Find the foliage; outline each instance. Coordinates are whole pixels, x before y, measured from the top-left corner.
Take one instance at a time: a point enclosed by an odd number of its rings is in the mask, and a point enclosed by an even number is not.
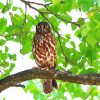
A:
[[[0,3],[0,13],[4,16],[0,18],[0,68],[4,68],[4,73],[5,74],[1,73],[0,78],[1,79],[9,75],[15,66],[15,62],[17,58],[17,54],[10,54],[9,51],[9,47],[5,46],[5,44],[9,41],[20,43],[22,47],[19,52],[23,55],[30,54],[30,52],[32,56],[32,39],[34,35],[35,31],[31,27],[35,27],[38,22],[41,21],[46,21],[50,23],[52,27],[52,31],[56,39],[57,43],[57,69],[68,69],[73,73],[76,74],[95,73],[99,73],[100,71],[100,1],[98,0],[44,0],[47,5],[45,5],[45,4],[41,6],[36,8],[38,12],[38,14],[31,16],[31,14],[25,11],[24,11],[22,7],[14,6],[13,4],[14,0],[9,0],[9,1],[6,5],[1,2]],[[38,100],[42,100],[41,99],[45,100],[49,99],[50,100],[59,100],[63,99],[64,100],[68,99],[67,95],[64,94],[69,93],[72,99],[79,97],[82,100],[89,94],[89,98],[92,100],[95,96],[99,99],[99,93],[100,91],[97,86],[89,86],[89,89],[85,92],[81,85],[72,83],[65,83],[61,81],[58,81],[59,87],[58,91],[54,90],[51,94],[45,95],[42,91],[42,87],[40,84],[41,82],[37,80],[32,80],[34,81],[29,81],[25,89],[24,88],[25,92],[30,91],[30,93],[34,94],[34,99],[37,100],[37,96]],[[71,33],[67,34],[67,28],[65,29],[66,33],[66,34],[61,33],[64,36],[59,37],[59,32],[64,28],[59,27],[59,25],[63,22],[66,26],[70,24],[71,27],[74,32],[74,38],[75,38],[80,41],[78,45],[76,40],[75,42],[72,36]],[[76,10],[80,12],[80,13],[84,13],[88,16],[86,18],[82,17],[78,18],[77,22],[72,22],[74,14],[73,16],[69,15],[72,10]],[[6,16],[4,15],[7,14],[10,18],[10,19]],[[94,88],[92,92],[90,92],[92,88]],[[71,47],[66,45],[68,44],[72,46]],[[32,57],[29,55],[31,60]],[[70,67],[68,68],[68,66],[72,66]],[[11,20],[11,22],[8,21]],[[60,38],[60,43],[59,41]],[[63,48],[63,53],[62,51]]]

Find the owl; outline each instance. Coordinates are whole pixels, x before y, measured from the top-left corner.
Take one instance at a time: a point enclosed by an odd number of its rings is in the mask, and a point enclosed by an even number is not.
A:
[[[54,37],[51,31],[49,24],[46,22],[39,22],[36,26],[36,32],[34,37],[33,38],[33,49],[32,49],[36,63],[39,68],[51,69],[55,69],[56,65],[56,55],[57,57],[56,50],[56,42]],[[57,87],[57,83],[55,79],[43,79],[43,89],[44,93],[51,93],[53,88],[53,87],[57,89],[58,85]]]

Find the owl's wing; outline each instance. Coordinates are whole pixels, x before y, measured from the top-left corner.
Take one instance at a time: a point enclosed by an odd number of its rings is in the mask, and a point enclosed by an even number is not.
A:
[[[32,47],[32,51],[34,59],[35,59],[35,54],[34,56],[35,50],[35,39],[36,35],[34,35],[33,38]]]

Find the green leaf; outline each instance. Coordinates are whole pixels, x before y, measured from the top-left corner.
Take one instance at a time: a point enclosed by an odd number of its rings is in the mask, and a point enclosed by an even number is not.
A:
[[[67,24],[72,21],[72,17],[66,13],[67,14],[62,14],[61,17],[62,18],[66,20],[66,21],[63,22],[66,24]],[[64,13],[65,13],[65,12],[64,11]]]
[[[58,4],[63,0],[52,0],[52,2],[54,5]]]
[[[96,31],[96,33],[94,30],[94,36],[95,38],[99,43],[100,39],[100,33],[99,35],[100,32],[99,27]]]
[[[84,24],[82,28],[81,33],[82,37],[83,37],[87,36],[89,31],[91,28],[89,25],[88,21],[87,23]]]
[[[4,68],[8,67],[9,65],[9,63],[5,61],[1,62],[0,61],[0,65]]]
[[[4,59],[4,61],[8,58],[8,54],[6,53],[2,53],[2,57],[1,57],[3,61]]]
[[[46,2],[50,2],[52,0],[43,0]]]
[[[33,54],[30,54],[30,58],[33,59],[34,59]]]
[[[21,50],[20,49],[20,53],[24,55],[30,52],[31,52],[32,48],[32,45],[31,36],[27,36],[27,39],[24,35],[22,43],[23,46]]]
[[[6,28],[7,20],[4,18],[0,18],[0,26],[1,24],[0,29],[0,34],[2,34],[6,32]]]
[[[7,13],[5,12],[9,11],[10,7],[11,9],[12,4],[12,0],[9,0],[8,4],[6,5],[2,12],[3,13]]]
[[[81,38],[81,30],[79,29],[75,32],[75,36],[78,36],[76,37]]]
[[[70,41],[70,34],[65,34],[65,37],[69,39]]]
[[[80,52],[75,51],[75,53],[74,51],[71,57],[71,61],[77,62],[77,61],[81,59],[81,55]]]
[[[3,99],[4,100],[6,100],[4,96]]]
[[[72,40],[70,43],[73,47],[74,48],[75,48],[75,44]]]
[[[100,0],[95,1],[97,2],[97,5],[100,9]]]
[[[81,25],[85,24],[85,19],[83,18],[78,18],[77,24]]]
[[[96,21],[94,20],[92,20],[89,24],[89,26],[92,28],[90,29],[95,29],[97,25]]]
[[[9,50],[9,49],[6,45],[5,47],[5,52],[8,52]]]
[[[15,66],[15,64],[14,63],[10,63],[10,66],[12,70]]]
[[[65,11],[71,11],[71,10],[73,6],[73,1],[75,0],[66,0],[63,2],[65,2],[63,7],[62,5],[64,11],[65,8]],[[62,2],[62,4],[63,4],[63,3]]]
[[[10,68],[5,70],[5,74],[8,75],[10,75],[10,73],[13,69],[15,66],[15,64],[14,63],[10,63]]]
[[[93,50],[93,49],[91,45],[88,45],[86,49],[86,55],[84,55],[88,58],[91,58]]]
[[[1,39],[0,40],[0,46],[2,46],[7,42],[5,40]]]
[[[83,53],[87,52],[86,51],[86,44],[83,42],[82,41],[79,45],[80,51]]]
[[[15,62],[16,58],[16,54],[11,54],[13,55],[9,54],[9,56],[10,60],[14,60]]]
[[[97,70],[94,68],[89,68],[87,69],[83,69],[80,74],[86,74],[97,73]]]
[[[88,43],[93,47],[94,47],[97,41],[94,37],[94,35],[93,34],[89,34],[87,38],[86,39],[87,43]]]
[[[72,31],[73,30],[74,30],[78,27],[74,24],[71,24]]]
[[[96,11],[94,16],[97,21],[99,21],[100,24],[100,13],[97,12]]]
[[[14,11],[15,11],[19,8],[15,6],[11,9]]]
[[[3,9],[4,7],[4,5],[1,1],[0,3],[0,9]]]
[[[89,11],[92,6],[93,6],[94,0],[87,0],[89,1],[85,0],[78,0],[79,5],[82,10],[85,11]]]
[[[53,13],[58,13],[60,8],[59,9],[59,5],[51,5],[53,6],[49,6],[48,9]]]
[[[79,71],[78,67],[71,67],[70,71],[74,74],[78,73],[78,69]]]

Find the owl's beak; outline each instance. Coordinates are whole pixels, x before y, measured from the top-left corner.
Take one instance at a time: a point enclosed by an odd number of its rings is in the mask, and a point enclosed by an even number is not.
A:
[[[45,27],[41,26],[41,33],[44,33],[44,28]]]

